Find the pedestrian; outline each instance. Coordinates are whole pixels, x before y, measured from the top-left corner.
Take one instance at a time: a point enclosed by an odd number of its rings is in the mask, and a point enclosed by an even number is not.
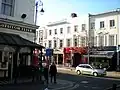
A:
[[[57,69],[54,61],[50,67],[50,73],[49,71],[51,78],[51,82],[52,84],[52,79],[54,76],[54,83],[56,83],[56,79]]]
[[[48,74],[49,70],[49,67],[46,65],[45,64],[43,72],[45,80],[47,84],[49,83],[48,80],[48,76],[49,72]]]

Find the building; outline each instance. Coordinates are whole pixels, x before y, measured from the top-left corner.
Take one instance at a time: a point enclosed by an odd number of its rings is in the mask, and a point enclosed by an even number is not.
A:
[[[58,61],[58,63],[62,64],[65,63],[63,57],[63,63],[61,60],[61,63],[59,61],[59,55],[62,55],[64,50],[63,48],[78,47],[86,47],[88,52],[84,55],[83,55],[86,60],[87,58],[87,62],[90,63],[95,62],[96,59],[98,59],[98,61],[96,61],[97,64],[104,63],[106,63],[106,65],[113,65],[114,69],[116,68],[116,65],[119,65],[119,55],[117,54],[117,58],[116,59],[114,58],[115,55],[114,55],[118,50],[120,43],[120,38],[119,40],[120,32],[120,24],[119,26],[120,20],[120,13],[119,9],[116,10],[103,13],[95,14],[96,15],[89,14],[86,16],[81,16],[72,18],[68,18],[57,22],[52,22],[46,25],[45,30],[43,29],[46,33],[43,33],[43,37],[45,34],[46,39],[43,38],[43,45],[45,45],[47,49],[48,48],[54,48],[54,52]],[[67,56],[72,59],[71,49],[67,49],[69,50],[69,55]],[[64,56],[65,55],[61,56],[64,57]],[[113,60],[113,57],[114,59],[116,60]],[[102,60],[99,60],[100,58]],[[114,62],[114,66],[113,64]]]
[[[39,34],[42,33],[43,37],[38,37],[37,42],[41,44],[42,45],[46,46],[46,48],[49,48],[54,49],[54,60],[56,60],[57,64],[64,64],[66,63],[63,57],[64,57],[63,52],[64,48],[71,47],[71,48],[74,47],[85,47],[87,44],[86,39],[88,38],[86,37],[88,34],[88,16],[83,16],[85,17],[77,17],[71,18],[70,16],[70,18],[59,21],[49,23],[44,27],[40,28],[38,31]]]
[[[16,69],[20,64],[29,65],[33,64],[32,63],[33,50],[36,48],[42,49],[41,48],[43,47],[33,42],[34,41],[36,29],[39,27],[34,24],[35,0],[0,0],[0,77],[8,77],[12,79],[15,75]]]
[[[94,58],[92,58],[92,62],[95,62],[95,58],[97,63],[98,64],[103,63],[107,65],[111,65],[112,68],[116,69],[116,66],[119,66],[119,58],[120,58],[118,53],[116,54],[118,55],[114,55],[116,51],[117,53],[118,51],[118,47],[120,44],[120,38],[119,40],[120,32],[120,28],[119,30],[120,24],[119,26],[120,20],[120,10],[118,9],[116,10],[103,13],[101,13],[94,15],[90,15],[90,35],[93,35],[91,36],[90,37],[90,42],[94,43],[94,49],[93,46],[89,46],[91,47],[91,53],[94,53],[89,56]],[[95,47],[97,47],[96,50],[95,51]],[[98,51],[97,49],[98,47],[99,49]]]

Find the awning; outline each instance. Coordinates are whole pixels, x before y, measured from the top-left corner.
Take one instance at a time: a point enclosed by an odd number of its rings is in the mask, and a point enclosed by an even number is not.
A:
[[[25,47],[39,48],[44,48],[44,47],[35,43],[21,37],[21,36],[14,34],[6,33],[0,32],[0,45],[7,45],[12,46]]]
[[[101,51],[104,53],[91,54],[90,53],[90,57],[97,57],[108,58],[112,58],[114,53],[116,52],[113,51]],[[88,57],[88,55],[83,55],[84,57]]]

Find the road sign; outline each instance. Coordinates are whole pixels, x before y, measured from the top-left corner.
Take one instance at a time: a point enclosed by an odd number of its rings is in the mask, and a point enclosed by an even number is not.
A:
[[[52,56],[53,54],[53,49],[47,48],[46,51],[46,56]]]

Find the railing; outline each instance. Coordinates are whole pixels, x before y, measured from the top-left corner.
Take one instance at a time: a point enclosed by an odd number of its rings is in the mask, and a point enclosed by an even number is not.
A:
[[[105,89],[106,90],[115,90],[119,89],[120,90],[120,85],[114,84],[113,85],[113,86],[109,88]]]

